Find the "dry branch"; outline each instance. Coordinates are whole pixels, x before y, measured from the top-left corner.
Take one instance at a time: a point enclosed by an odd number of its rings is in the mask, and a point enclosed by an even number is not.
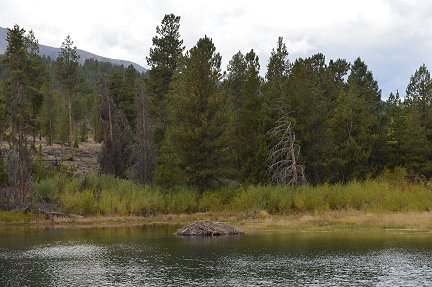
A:
[[[177,234],[184,236],[209,236],[232,235],[238,235],[243,234],[243,231],[236,229],[236,228],[226,224],[218,222],[204,221],[199,221],[188,225],[179,230]]]
[[[280,117],[276,122],[274,127],[267,134],[272,140],[272,142],[267,160],[268,164],[268,172],[270,173],[271,183],[278,185],[296,185],[303,184],[306,180],[304,171],[304,167],[298,164],[298,160],[300,156],[300,146],[295,143],[295,134],[292,130],[292,127],[288,112],[286,112],[283,108],[279,108]]]

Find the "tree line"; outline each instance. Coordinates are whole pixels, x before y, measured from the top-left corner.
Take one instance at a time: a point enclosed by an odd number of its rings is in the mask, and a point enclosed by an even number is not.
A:
[[[426,66],[422,65],[411,78],[404,99],[396,92],[383,102],[377,81],[363,60],[358,57],[352,64],[343,59],[328,60],[320,53],[290,62],[287,48],[282,37],[278,39],[267,64],[265,76],[261,76],[258,56],[253,49],[233,55],[225,72],[221,68],[222,59],[210,37],[204,36],[187,51],[180,36],[180,17],[169,13],[156,28],[147,60],[150,69],[142,75],[131,66],[125,68],[88,59],[83,66],[78,64],[78,56],[71,37],[67,36],[55,61],[41,57],[38,52],[38,43],[32,31],[27,32],[17,25],[8,30],[6,53],[1,56],[0,75],[0,183],[13,202],[23,203],[37,174],[33,159],[38,150],[36,138],[44,139],[48,145],[59,142],[75,148],[90,139],[103,144],[99,159],[102,172],[148,184],[154,184],[169,188],[178,185],[189,185],[204,190],[235,182],[254,184],[344,183],[377,176],[386,168],[405,167],[413,178],[432,177],[431,153],[432,133],[432,82]]]

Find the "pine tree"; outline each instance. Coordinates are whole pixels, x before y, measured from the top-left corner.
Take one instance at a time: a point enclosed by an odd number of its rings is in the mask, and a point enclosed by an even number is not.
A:
[[[430,159],[432,148],[427,136],[428,136],[426,128],[422,124],[422,115],[415,109],[408,107],[406,111],[405,130],[401,134],[401,142],[400,147],[403,164],[412,174],[425,176],[429,178],[432,176],[432,165]]]
[[[337,181],[346,182],[355,178],[362,179],[368,174],[368,161],[371,151],[371,147],[368,143],[370,137],[372,136],[369,129],[371,124],[367,110],[365,108],[365,99],[359,96],[357,84],[352,76],[348,79],[347,91],[340,93],[337,102],[332,119],[332,129],[335,140],[336,151],[334,155],[335,161],[334,161],[338,176]]]
[[[291,69],[291,64],[288,58],[288,51],[282,37],[279,37],[277,43],[276,49],[272,50],[267,67],[267,71],[265,77],[265,81],[262,87],[262,98],[261,109],[258,116],[259,120],[259,130],[257,139],[258,145],[258,149],[256,155],[256,162],[263,165],[268,157],[268,153],[274,139],[269,138],[268,133],[274,126],[274,124],[278,119],[277,113],[274,112],[283,105],[287,111],[292,111],[292,105],[287,97],[288,85],[288,80]],[[271,179],[266,174],[267,167],[263,166],[260,168],[259,176],[257,176],[257,181],[265,183]]]
[[[204,37],[197,42],[196,46],[191,49],[186,57],[184,66],[178,73],[171,89],[168,109],[169,117],[169,125],[161,152],[160,163],[155,175],[157,182],[167,185],[179,183],[185,183],[196,186],[202,191],[211,186],[212,182],[230,174],[231,170],[230,166],[231,154],[228,143],[228,122],[226,112],[226,101],[219,82],[222,76],[220,69],[221,57],[210,38]]]
[[[73,46],[73,42],[69,35],[68,35],[62,44],[56,63],[56,71],[57,77],[63,88],[63,90],[66,100],[67,104],[68,126],[68,134],[69,146],[73,148],[74,142],[74,132],[73,113],[72,100],[76,93],[78,84],[78,71],[79,63],[78,65],[79,56],[77,53],[77,48]]]
[[[135,125],[137,118],[137,114],[138,112],[136,106],[136,100],[138,96],[138,79],[139,75],[133,65],[129,65],[125,71],[123,82],[123,87],[120,99],[117,99],[118,104],[118,108],[122,110],[128,120],[129,126],[133,129]]]
[[[261,97],[260,93],[261,81],[259,74],[259,60],[254,51],[252,50],[244,56],[239,52],[233,57],[228,68],[229,73],[228,78],[228,91],[233,109],[233,149],[236,154],[236,168],[240,170],[240,180],[253,182],[257,180],[262,168],[262,164],[257,160],[256,155],[258,151],[259,115],[261,108]]]
[[[9,125],[8,116],[5,103],[5,89],[4,84],[1,80],[0,83],[0,191],[2,190],[5,185],[6,187],[7,181],[7,168],[5,164],[5,158],[2,144],[5,139],[5,132]],[[4,59],[0,58],[0,65],[2,64],[3,60]]]
[[[359,96],[364,100],[367,117],[370,123],[368,133],[368,140],[364,143],[371,148],[371,153],[368,162],[368,172],[372,175],[379,174],[384,167],[387,160],[386,153],[386,146],[387,124],[384,114],[384,104],[381,100],[381,91],[378,86],[378,82],[374,79],[371,71],[369,71],[367,65],[359,58],[357,58],[351,68],[351,72],[350,77],[354,78],[357,86]]]
[[[42,125],[43,131],[46,137],[47,145],[51,146],[53,144],[55,137],[55,129],[57,117],[57,109],[56,111],[54,92],[51,86],[51,82],[47,81],[42,88],[43,98],[44,98],[42,110],[43,110]]]
[[[406,96],[405,100],[408,106],[414,107],[421,116],[421,125],[428,130],[428,136],[429,140],[432,140],[432,117],[431,113],[432,97],[432,80],[429,72],[424,63],[419,68],[410,78],[410,81],[407,87],[406,92]]]
[[[297,142],[302,148],[302,156],[299,163],[305,165],[305,170],[309,182],[313,184],[332,180],[335,172],[334,167],[334,152],[335,148],[331,126],[331,120],[336,100],[335,98],[342,86],[341,75],[345,72],[344,67],[345,65],[341,62],[331,62],[332,66],[326,64],[325,58],[323,54],[317,54],[305,59],[298,59],[293,65],[288,83],[289,87],[286,104],[290,108],[293,126],[297,136]]]
[[[43,98],[42,87],[45,82],[48,81],[47,74],[43,64],[41,56],[39,54],[39,46],[38,41],[35,36],[32,30],[30,30],[25,39],[26,45],[29,58],[29,63],[26,71],[28,74],[28,78],[29,80],[27,92],[31,103],[31,125],[33,141],[32,142],[32,146],[35,147],[36,133],[40,132],[41,128],[41,124],[39,118],[39,114],[41,110],[43,102]]]
[[[26,135],[29,131],[30,115],[31,104],[28,95],[28,84],[29,82],[27,70],[29,66],[29,55],[26,43],[25,30],[17,25],[12,29],[8,29],[7,38],[8,45],[6,49],[6,56],[5,61],[7,69],[6,96],[6,103],[10,116],[12,131],[12,143],[14,148],[8,152],[8,156],[9,184],[15,192],[13,196],[14,204],[23,205],[27,203],[28,192],[31,186],[30,154],[27,145],[27,139]]]
[[[183,42],[180,38],[180,17],[173,14],[166,14],[162,20],[161,25],[156,27],[156,35],[152,40],[153,47],[150,50],[149,57],[147,57],[147,62],[151,69],[148,72],[148,77],[146,80],[146,93],[149,98],[149,114],[154,126],[153,139],[158,150],[164,137],[167,120],[167,93],[175,71],[184,51]]]
[[[288,90],[287,84],[287,80],[289,76],[291,68],[291,64],[288,59],[288,53],[287,48],[284,42],[282,37],[278,37],[277,48],[272,50],[267,68],[266,77],[266,83],[263,88],[264,90],[264,100],[265,108],[270,115],[274,115],[274,112],[270,110],[275,107],[278,107],[281,102],[286,102],[286,94]],[[272,119],[270,122],[274,122]]]
[[[401,148],[404,156],[404,165],[413,172],[419,174],[424,175],[428,177],[432,176],[432,164],[430,164],[431,157],[432,129],[432,82],[430,73],[423,63],[411,77],[406,90],[406,97],[404,102],[405,106],[406,122],[406,129],[403,135],[402,144]]]
[[[406,119],[405,110],[401,99],[398,90],[395,95],[391,93],[387,101],[387,109],[389,124],[387,139],[388,153],[388,158],[387,167],[393,168],[399,166],[406,166],[402,154],[402,148],[404,133],[406,130]]]

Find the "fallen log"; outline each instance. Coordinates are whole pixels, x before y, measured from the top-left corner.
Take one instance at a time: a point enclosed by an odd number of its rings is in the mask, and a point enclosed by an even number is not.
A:
[[[30,210],[30,206],[21,206],[23,207],[18,207],[12,210],[13,212],[28,213]]]
[[[35,210],[36,213],[43,214],[45,215],[47,219],[51,219],[54,217],[60,217],[69,218],[71,217],[84,218],[83,216],[79,215],[63,213],[64,212],[59,212],[51,211],[39,208],[40,209]]]
[[[177,234],[183,236],[211,236],[232,235],[239,235],[244,233],[244,232],[234,227],[220,222],[204,221],[199,221],[190,224],[178,230]]]

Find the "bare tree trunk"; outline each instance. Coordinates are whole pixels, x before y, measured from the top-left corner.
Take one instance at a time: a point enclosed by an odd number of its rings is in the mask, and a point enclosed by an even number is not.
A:
[[[281,115],[279,119],[277,120],[275,125],[267,134],[273,141],[267,160],[269,165],[268,170],[270,174],[272,183],[275,184],[295,186],[304,183],[306,180],[304,173],[304,168],[298,164],[298,160],[300,153],[300,146],[295,143],[295,134],[292,130],[291,123],[289,119],[289,113],[283,110],[283,108],[278,108]]]
[[[68,103],[68,109],[69,127],[69,144],[72,149],[73,146],[73,139],[74,141],[73,134],[73,127],[72,110],[72,97],[70,91],[68,91],[67,99]]]
[[[17,92],[17,96],[14,103],[15,117],[14,121],[12,125],[14,127],[18,137],[18,139],[13,138],[16,142],[15,148],[17,148],[18,156],[18,174],[17,183],[18,183],[15,197],[16,201],[19,205],[24,205],[25,201],[26,185],[26,160],[24,152],[25,147],[24,120],[22,110],[22,106],[25,101],[24,96],[25,98],[23,87],[21,82],[17,80],[16,84]]]
[[[148,110],[144,93],[144,89],[142,86],[141,91],[136,103],[139,107],[139,115],[138,122],[136,128],[135,140],[132,151],[131,158],[131,166],[130,170],[133,178],[143,184],[147,184],[151,183],[154,169],[154,156],[155,152],[154,147],[151,140],[151,128],[149,123]]]
[[[149,125],[147,119],[147,109],[145,101],[144,93],[142,91],[140,97],[141,119],[141,127],[142,135],[141,133],[142,148],[141,153],[142,151],[143,165],[144,165],[142,171],[143,183],[149,183],[151,176],[152,170],[151,166],[150,147],[149,136],[150,138]]]
[[[113,140],[113,123],[111,107],[111,101],[108,101],[108,110],[109,126],[109,137],[112,142]]]
[[[102,89],[103,103],[101,104],[105,105],[105,103],[108,107],[108,136],[112,143],[113,139],[113,120],[114,122],[113,115],[113,111],[112,100],[109,94],[108,88],[108,84],[107,80],[102,83]]]
[[[19,201],[18,199],[19,204],[23,205],[25,202],[25,185],[26,181],[25,174],[25,163],[24,146],[24,142],[23,144],[24,138],[22,124],[23,124],[21,118],[18,123],[18,163],[19,167],[18,172],[18,187]]]
[[[52,123],[52,119],[51,115],[48,115],[48,145],[51,146],[52,146],[53,138]]]
[[[295,141],[295,137],[290,128],[289,133],[289,139],[291,154],[292,168],[291,166],[292,172],[292,176],[293,184],[296,185],[298,184],[297,162],[295,151],[294,143]]]
[[[33,147],[37,146],[35,145],[36,137],[36,131],[34,130],[32,130],[32,145]]]

